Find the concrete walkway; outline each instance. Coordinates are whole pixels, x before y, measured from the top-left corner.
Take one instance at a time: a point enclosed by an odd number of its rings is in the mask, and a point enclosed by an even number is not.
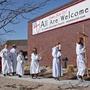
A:
[[[26,81],[35,82],[46,84],[54,84],[58,85],[62,88],[64,89],[71,88],[84,87],[85,88],[90,87],[90,81],[87,81],[81,82],[77,80],[62,80],[58,81],[53,79],[54,78],[44,78],[40,77],[39,79],[33,79],[29,76],[25,76],[21,78],[20,78],[16,76],[7,76],[4,78],[9,78],[17,80],[22,80]],[[5,77],[1,75],[0,75],[0,77]]]

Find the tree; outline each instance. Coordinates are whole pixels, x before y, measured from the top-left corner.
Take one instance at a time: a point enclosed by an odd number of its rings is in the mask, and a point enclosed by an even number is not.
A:
[[[29,13],[39,8],[44,6],[45,5],[52,0],[36,0],[39,2],[35,2],[35,0],[0,0],[0,30],[3,29],[5,33],[0,33],[0,35],[2,35],[9,32],[12,32],[12,30],[7,30],[5,27],[10,23],[15,24],[16,22],[17,17],[22,16],[20,17],[25,18],[24,15],[25,13]],[[17,3],[21,3],[22,2],[24,3],[21,5]],[[18,2],[15,2],[16,1]]]

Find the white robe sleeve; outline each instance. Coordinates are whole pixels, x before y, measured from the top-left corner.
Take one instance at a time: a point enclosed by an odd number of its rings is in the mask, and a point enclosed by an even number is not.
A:
[[[7,57],[7,53],[4,49],[2,52],[2,56],[5,60]]]
[[[60,57],[61,56],[61,52],[59,51],[58,50],[57,57]]]
[[[82,48],[80,53],[85,53],[85,47]]]
[[[23,59],[22,56],[18,55],[17,58],[17,62],[23,63]]]
[[[1,50],[0,55],[0,57],[3,57],[3,52]]]
[[[76,46],[76,54],[79,55],[77,54],[81,54],[85,53],[85,47],[81,47],[81,45],[77,43]]]
[[[53,48],[52,49],[52,55],[53,57],[57,57],[57,48],[55,47]]]

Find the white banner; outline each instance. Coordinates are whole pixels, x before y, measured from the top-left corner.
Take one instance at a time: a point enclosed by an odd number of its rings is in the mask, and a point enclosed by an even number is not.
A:
[[[42,19],[36,21],[32,23],[32,35],[33,35],[43,32],[47,31],[60,27],[74,23],[80,21],[88,19],[90,19],[90,0],[87,0],[83,1],[70,7],[58,12],[48,16]]]

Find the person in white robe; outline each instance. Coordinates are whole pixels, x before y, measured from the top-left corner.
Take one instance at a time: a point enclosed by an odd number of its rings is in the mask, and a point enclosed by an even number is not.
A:
[[[14,43],[11,50],[10,49],[11,57],[12,65],[13,71],[12,72],[14,76],[16,73],[17,60],[17,52],[16,45]]]
[[[76,44],[76,48],[77,62],[77,71],[78,69],[77,74],[77,79],[82,80],[83,80],[83,77],[85,73],[86,68],[85,61],[85,47],[83,43],[84,43],[83,39],[84,38],[80,37],[78,42]]]
[[[21,49],[19,53],[18,52],[17,61],[16,74],[20,77],[22,77],[24,73],[24,60],[23,51]]]
[[[61,43],[59,41],[57,45],[59,56],[60,54],[60,59],[59,57],[60,61],[60,76],[63,76],[63,69],[62,64],[62,60],[61,47]]]
[[[61,59],[61,50],[59,50],[59,45],[56,45],[56,46],[52,48],[52,52],[53,62],[52,72],[52,76],[56,79],[57,79],[58,81],[60,76],[62,72],[61,68],[62,70],[60,61]]]
[[[34,48],[32,53],[31,56],[31,62],[30,69],[30,73],[32,76],[32,78],[37,78],[39,73],[40,73],[40,67],[39,62],[40,58],[37,52],[37,50],[38,49]]]
[[[4,48],[0,53],[2,60],[2,73],[4,76],[9,75],[10,75],[10,74],[12,70],[11,66],[12,67],[11,65],[10,54],[8,47],[8,45],[6,43]]]

